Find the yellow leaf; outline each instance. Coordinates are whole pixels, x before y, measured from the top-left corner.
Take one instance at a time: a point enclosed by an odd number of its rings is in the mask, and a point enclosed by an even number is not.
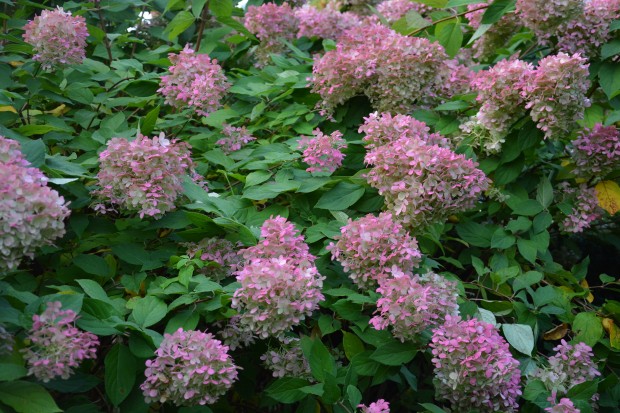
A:
[[[603,318],[602,323],[603,327],[609,335],[610,339],[610,344],[612,348],[620,349],[620,328],[614,324],[613,320],[609,318]]]
[[[58,117],[64,114],[69,111],[69,108],[64,104],[62,104],[57,107],[49,111],[44,112],[50,114],[51,114],[56,117]]]
[[[611,181],[602,181],[596,185],[595,189],[599,204],[602,208],[606,210],[609,214],[613,215],[620,210],[620,187],[615,182]]]
[[[0,112],[10,112],[17,113],[16,109],[12,106],[8,106],[9,105],[5,106],[0,106]]]
[[[592,293],[589,290],[586,299],[589,303],[592,303],[594,301],[594,297]],[[584,288],[585,289],[589,289],[589,284],[588,286],[587,280],[583,279],[580,283],[580,286]]]
[[[24,62],[16,61],[10,61],[9,64],[10,65],[13,67],[18,67],[24,64]]]
[[[563,323],[544,333],[543,339],[548,341],[551,340],[557,340],[561,339],[567,334],[569,325],[568,323]]]

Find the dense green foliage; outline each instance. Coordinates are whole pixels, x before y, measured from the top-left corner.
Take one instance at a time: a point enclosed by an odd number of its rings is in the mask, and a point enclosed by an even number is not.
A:
[[[0,38],[0,135],[18,141],[27,160],[49,178],[50,186],[70,202],[65,235],[22,262],[18,269],[0,274],[0,324],[16,338],[13,353],[0,356],[0,411],[26,413],[77,412],[354,412],[359,404],[388,399],[393,412],[448,412],[449,405],[435,398],[428,330],[417,342],[402,342],[389,331],[370,327],[379,293],[357,288],[327,248],[348,220],[384,210],[384,198],[366,182],[365,146],[358,129],[373,109],[369,100],[360,95],[337,107],[330,121],[316,108],[320,98],[308,84],[316,54],[335,49],[335,41],[300,38],[287,43],[285,54],[272,54],[268,66],[255,68],[252,52],[258,41],[241,23],[244,11],[228,0],[121,0],[42,2],[0,0],[0,17],[4,28]],[[475,160],[494,184],[471,210],[432,225],[415,234],[423,256],[422,266],[458,283],[460,316],[475,317],[496,324],[521,366],[523,389],[520,412],[543,412],[550,393],[540,382],[526,377],[551,354],[561,338],[591,345],[601,377],[569,389],[568,396],[583,413],[593,411],[589,401],[597,392],[600,412],[620,412],[620,299],[618,293],[620,234],[614,214],[620,204],[619,169],[584,183],[597,189],[605,215],[582,233],[566,234],[559,225],[574,206],[562,194],[562,181],[577,189],[583,180],[571,173],[567,144],[584,128],[600,123],[614,126],[620,119],[620,39],[602,45],[603,54],[589,64],[591,105],[572,133],[560,139],[545,139],[529,117],[514,119],[500,153],[488,154],[464,138],[454,151]],[[273,377],[259,359],[268,349],[281,346],[275,338],[263,339],[229,353],[240,368],[238,381],[214,406],[146,405],[141,388],[146,364],[166,334],[181,328],[217,333],[235,313],[230,300],[240,285],[233,277],[214,280],[204,274],[202,260],[189,258],[185,244],[214,236],[247,246],[256,245],[263,222],[274,215],[287,218],[302,232],[324,280],[320,308],[293,330],[311,370],[310,378]],[[113,137],[133,139],[139,133],[181,140],[192,146],[191,155],[209,190],[185,176],[177,208],[158,219],[119,212],[96,213],[94,192],[98,187],[99,155]],[[76,326],[99,337],[96,360],[85,360],[73,376],[44,383],[29,376],[23,354],[33,317],[55,300],[79,314]],[[198,51],[218,60],[231,84],[220,109],[205,117],[166,105],[157,90],[170,65],[168,55],[198,42]],[[42,10],[59,5],[86,19],[89,35],[85,62],[45,71],[33,59],[33,49],[22,40],[23,26]],[[437,9],[422,23],[414,12],[393,24],[397,32],[439,40],[452,57],[462,48],[469,48],[475,32],[462,17],[467,5],[476,2],[464,0],[424,0]],[[347,144],[343,165],[333,173],[308,173],[297,142],[318,127],[325,135],[340,130]],[[450,139],[463,135],[458,127],[479,110],[475,93],[463,93],[437,106],[417,109],[409,114]],[[517,53],[533,65],[552,50],[538,45],[531,31],[522,29],[476,70]],[[228,155],[216,143],[225,124],[246,127],[257,140]],[[481,18],[485,29],[513,10],[515,1],[496,0]]]

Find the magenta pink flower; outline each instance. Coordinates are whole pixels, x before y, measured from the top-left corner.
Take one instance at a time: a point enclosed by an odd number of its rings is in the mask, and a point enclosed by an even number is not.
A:
[[[312,377],[310,366],[302,351],[299,339],[295,338],[285,337],[280,341],[280,348],[276,349],[270,349],[264,354],[260,358],[267,369],[272,371],[273,377],[279,378],[284,377],[292,377],[310,380]]]
[[[598,56],[601,46],[611,39],[610,25],[612,21],[620,18],[620,0],[588,0],[585,4],[584,12],[573,19],[565,22],[557,29],[556,34],[558,38],[557,49],[561,52],[569,54],[579,53],[583,56],[587,57],[591,60]]]
[[[338,131],[334,131],[329,135],[325,135],[318,128],[313,131],[313,137],[308,137],[304,136],[299,142],[299,149],[303,149],[303,161],[310,166],[305,171],[312,172],[319,172],[332,173],[341,166],[345,155],[340,151],[347,148],[346,142],[342,137],[342,133]]]
[[[96,350],[99,343],[98,338],[93,334],[79,330],[74,325],[78,315],[72,310],[62,310],[62,304],[57,301],[47,303],[46,310],[40,315],[33,315],[33,324],[28,336],[29,346],[21,350],[28,365],[28,375],[33,375],[39,380],[47,382],[56,377],[68,379],[83,360],[96,358]]]
[[[434,10],[434,8],[425,4],[417,3],[410,0],[388,0],[380,2],[376,7],[378,12],[385,17],[388,22],[392,23],[404,17],[409,11],[414,10],[422,15],[427,14]]]
[[[86,39],[88,35],[85,18],[81,16],[72,16],[70,12],[66,12],[59,6],[56,10],[43,10],[40,15],[36,17],[25,25],[23,37],[25,41],[33,46],[35,53],[33,60],[40,62],[43,69],[48,70],[55,66],[64,65],[81,64],[85,57]]]
[[[580,410],[576,408],[572,402],[569,398],[561,398],[559,402],[556,401],[556,392],[552,392],[552,395],[547,399],[552,405],[549,407],[545,408],[545,412],[552,413],[580,413]]]
[[[256,140],[245,127],[234,127],[228,124],[224,124],[221,132],[224,137],[218,140],[216,143],[226,155],[239,150],[245,146],[249,142]]]
[[[155,353],[157,357],[153,360],[147,360],[145,373],[146,379],[141,388],[147,403],[157,402],[162,403],[169,402],[178,406],[189,406],[211,404],[215,403],[222,395],[226,393],[237,379],[237,367],[228,353],[228,347],[224,345],[211,334],[198,331],[185,331],[180,327],[175,333],[164,335],[164,339]]]
[[[381,296],[377,302],[377,315],[370,320],[370,324],[377,330],[383,330],[391,327],[393,335],[402,341],[415,341],[420,333],[428,329],[434,328],[443,323],[447,315],[458,315],[458,306],[456,301],[458,295],[456,283],[448,280],[437,274],[430,272],[421,276],[403,272],[394,266],[392,270],[392,277],[381,280],[377,291]]]
[[[362,20],[355,14],[348,12],[341,13],[332,3],[327,3],[326,8],[320,9],[308,4],[294,10],[295,17],[299,20],[297,37],[300,38],[304,36],[311,38],[315,37],[323,39],[337,39],[347,30],[351,28],[362,24]]]
[[[237,251],[238,246],[225,239],[217,238],[206,238],[197,243],[188,243],[184,244],[187,248],[186,254],[191,258],[198,258],[206,264],[199,272],[208,276],[215,281],[220,281],[233,274],[242,262],[242,257]]]
[[[593,359],[594,357],[591,347],[581,342],[574,345],[568,344],[565,340],[561,340],[561,343],[553,349],[556,353],[548,359],[548,366],[543,368],[539,368],[531,375],[543,382],[549,391],[565,394],[572,388],[581,383],[592,380],[601,375]]]
[[[327,248],[332,253],[332,259],[339,261],[352,280],[361,288],[374,288],[377,283],[393,274],[393,267],[401,268],[406,271],[410,271],[419,265],[422,257],[416,239],[405,230],[400,223],[394,221],[391,213],[383,212],[377,218],[371,214],[354,221],[350,219],[347,224],[341,228],[341,235],[336,237],[336,243],[331,243]]]
[[[447,57],[442,46],[423,38],[403,36],[386,27],[370,21],[368,24],[353,28],[342,35],[335,50],[331,50],[314,62],[312,79],[313,87],[312,91],[319,94],[323,100],[318,105],[324,114],[331,114],[336,107],[357,95],[365,94],[377,110],[389,112],[403,112],[411,110],[417,103],[431,101],[437,98],[436,87],[445,80],[440,76],[442,66]]]
[[[444,220],[451,215],[464,211],[474,206],[479,196],[489,188],[490,181],[482,171],[478,169],[475,162],[453,152],[449,149],[427,144],[420,138],[404,136],[397,140],[370,150],[365,157],[366,163],[373,166],[366,178],[371,186],[378,189],[379,193],[384,196],[387,209],[398,219],[402,221],[405,228],[418,231],[432,223]]]
[[[224,97],[230,86],[222,69],[215,59],[211,60],[207,54],[197,54],[187,45],[179,54],[169,54],[169,58],[172,64],[169,68],[169,74],[161,77],[161,84],[158,90],[165,98],[165,103],[180,109],[191,107],[198,114],[206,116],[220,108]]]
[[[183,176],[194,173],[188,143],[165,139],[163,133],[151,139],[139,134],[137,138],[131,142],[124,138],[112,138],[107,145],[107,149],[100,154],[100,170],[97,176],[100,188],[93,192],[95,196],[112,207],[98,205],[94,208],[102,213],[113,211],[115,206],[126,212],[138,212],[141,218],[145,216],[160,218],[167,212],[175,208],[174,203],[181,193]]]
[[[364,119],[364,123],[357,132],[365,134],[363,139],[366,143],[366,147],[370,150],[396,141],[405,137],[412,139],[419,139],[430,145],[436,145],[447,148],[451,147],[449,139],[437,133],[430,133],[430,128],[423,122],[419,121],[408,115],[397,115],[393,116],[389,113],[382,113],[374,112]]]
[[[261,67],[266,66],[270,60],[270,54],[280,54],[287,50],[283,41],[291,41],[296,37],[299,23],[294,11],[287,2],[280,5],[273,3],[265,3],[259,6],[248,6],[244,19],[244,24],[247,29],[256,36],[261,43],[256,49],[255,53],[256,61],[256,66]]]
[[[241,270],[237,271],[237,281],[242,285],[234,293],[231,306],[240,313],[239,325],[244,329],[253,332],[260,337],[279,336],[299,324],[318,307],[318,303],[324,299],[321,290],[324,278],[319,273],[314,263],[315,257],[309,254],[308,247],[293,225],[281,217],[266,220],[261,229],[261,239],[258,244],[241,251],[246,262]]]
[[[362,413],[390,413],[389,403],[383,399],[379,399],[375,402],[374,402],[367,406],[363,404],[361,404],[358,406],[361,410]]]
[[[584,9],[584,0],[517,0],[516,5],[516,13],[523,25],[531,29],[538,36],[542,38],[555,34],[556,30],[562,23],[570,20],[582,14]]]
[[[583,177],[597,176],[602,178],[619,166],[620,162],[620,133],[615,126],[604,126],[601,124],[597,124],[591,129],[586,129],[578,134],[577,138],[572,141],[572,149],[571,154],[575,164],[574,173]]]
[[[446,315],[446,323],[434,330],[431,346],[435,373],[434,383],[437,398],[449,401],[454,412],[466,412],[470,410],[478,410],[484,413],[491,413],[497,411],[508,413],[516,412],[518,408],[517,399],[521,394],[519,362],[512,357],[508,344],[499,334],[495,326],[475,319],[461,321],[461,317]]]
[[[40,247],[52,244],[53,240],[60,238],[65,234],[64,220],[70,213],[63,197],[56,191],[47,186],[47,179],[39,169],[31,167],[29,163],[23,156],[18,142],[0,136],[0,271],[16,269],[24,256],[33,257],[35,250]]]
[[[528,101],[525,108],[530,110],[530,116],[537,123],[537,127],[545,133],[545,138],[560,138],[572,129],[576,121],[583,118],[585,108],[589,106],[590,102],[586,95],[590,83],[588,79],[589,75],[587,60],[578,54],[570,56],[563,53],[546,57],[540,61],[532,76],[528,78],[527,82],[522,89],[522,94]]]
[[[565,181],[559,187],[561,193],[562,201],[560,205],[562,211],[565,215],[564,220],[559,224],[560,228],[563,232],[574,233],[579,233],[588,228],[593,222],[602,217],[603,212],[598,203],[596,188],[590,188],[585,184],[581,184],[576,188],[570,187]]]

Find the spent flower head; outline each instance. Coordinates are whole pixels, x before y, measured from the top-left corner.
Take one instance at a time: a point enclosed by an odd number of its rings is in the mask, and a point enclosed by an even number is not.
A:
[[[224,124],[221,132],[224,138],[219,139],[216,143],[226,155],[239,150],[245,146],[249,142],[256,140],[245,127],[236,127],[226,124]]]
[[[449,401],[453,410],[460,412],[475,410],[485,413],[492,413],[498,411],[509,413],[516,412],[518,408],[517,399],[521,394],[519,362],[511,355],[508,344],[499,334],[497,328],[490,324],[476,319],[464,320],[457,316],[446,315],[446,323],[434,330],[430,345],[433,357],[432,362],[435,367],[435,376],[434,380],[436,396],[441,399]]]
[[[242,262],[242,258],[237,249],[240,244],[236,245],[226,239],[218,238],[206,238],[196,243],[188,243],[184,244],[187,248],[186,254],[191,258],[197,258],[206,263],[206,265],[198,271],[216,281],[220,281],[234,273]]]
[[[345,156],[341,151],[347,148],[346,140],[342,139],[343,134],[339,131],[335,131],[328,135],[323,134],[318,128],[313,131],[313,137],[304,136],[299,142],[299,149],[303,149],[303,161],[310,166],[305,170],[311,172],[332,173],[341,166]]]
[[[575,166],[573,172],[580,177],[587,177],[596,176],[602,178],[620,166],[620,131],[614,126],[605,126],[599,123],[595,125],[591,130],[587,128],[579,133],[576,139],[572,141],[572,148],[571,153]]]
[[[375,402],[371,403],[367,406],[363,404],[358,405],[362,413],[390,413],[389,403],[383,399],[379,399]]]
[[[393,220],[392,214],[384,212],[375,217],[371,213],[354,221],[350,219],[347,224],[341,228],[341,235],[335,237],[336,243],[331,243],[327,248],[332,253],[332,259],[339,261],[352,280],[361,288],[374,288],[380,280],[394,275],[393,266],[409,272],[419,265],[422,257],[418,245],[417,240],[404,229],[401,224]]]
[[[40,62],[43,69],[48,70],[56,66],[81,64],[85,57],[86,40],[88,33],[85,19],[81,16],[72,16],[70,12],[66,12],[59,6],[56,10],[44,10],[37,16],[25,25],[23,37],[25,41],[33,46],[35,53],[33,60]]]
[[[185,331],[181,328],[172,334],[165,334],[163,340],[155,353],[157,358],[146,361],[145,382],[140,386],[147,403],[157,402],[162,403],[169,402],[178,406],[189,406],[211,404],[215,403],[233,384],[237,380],[238,368],[228,353],[228,347],[224,345],[211,334],[198,331]]]
[[[292,41],[297,35],[299,22],[294,10],[287,2],[280,5],[273,3],[265,3],[259,6],[252,5],[247,8],[244,19],[244,26],[253,34],[257,37],[260,43],[255,52],[256,62],[256,66],[261,67],[266,66],[270,60],[270,54],[279,54],[286,51],[286,46],[282,41]]]
[[[209,55],[196,53],[187,45],[179,54],[169,53],[169,58],[172,64],[169,68],[169,74],[161,77],[161,83],[158,91],[165,97],[165,103],[179,109],[191,108],[200,115],[207,116],[221,107],[223,99],[230,86],[222,69],[215,59],[210,59]]]
[[[268,370],[272,371],[273,377],[279,378],[286,377],[291,377],[305,379],[309,380],[313,377],[311,371],[310,366],[302,351],[300,344],[300,340],[296,338],[285,337],[280,340],[280,344],[279,348],[271,348],[265,353],[261,355],[260,359]]]
[[[33,375],[40,381],[47,382],[57,377],[68,379],[83,360],[96,358],[96,351],[100,341],[94,334],[82,331],[74,326],[78,315],[72,310],[62,310],[61,302],[48,302],[45,311],[40,315],[34,314],[33,323],[28,335],[29,346],[21,350],[28,365],[28,375]]]

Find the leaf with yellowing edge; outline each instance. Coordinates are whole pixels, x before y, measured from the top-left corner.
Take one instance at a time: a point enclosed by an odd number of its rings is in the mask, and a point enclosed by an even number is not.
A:
[[[599,204],[602,208],[606,210],[609,214],[613,215],[620,210],[620,186],[612,181],[602,181],[596,185],[595,189]]]
[[[12,106],[10,106],[6,105],[8,106],[0,106],[0,112],[10,112],[17,113],[17,110]]]
[[[609,318],[603,318],[602,323],[603,327],[609,335],[610,339],[610,344],[612,348],[620,349],[620,327],[616,326],[613,320]]]
[[[592,303],[594,301],[594,297],[592,293],[588,290],[588,294],[586,298],[586,300],[590,303]],[[581,279],[580,286],[583,287],[585,289],[589,289],[589,286],[586,280],[584,278],[582,281]]]
[[[548,341],[559,340],[563,338],[567,334],[569,325],[568,323],[563,323],[559,325],[548,331],[544,333],[543,338],[544,340]]]
[[[65,104],[62,104],[57,107],[49,111],[46,111],[44,112],[52,115],[56,117],[62,116],[70,110]]]

